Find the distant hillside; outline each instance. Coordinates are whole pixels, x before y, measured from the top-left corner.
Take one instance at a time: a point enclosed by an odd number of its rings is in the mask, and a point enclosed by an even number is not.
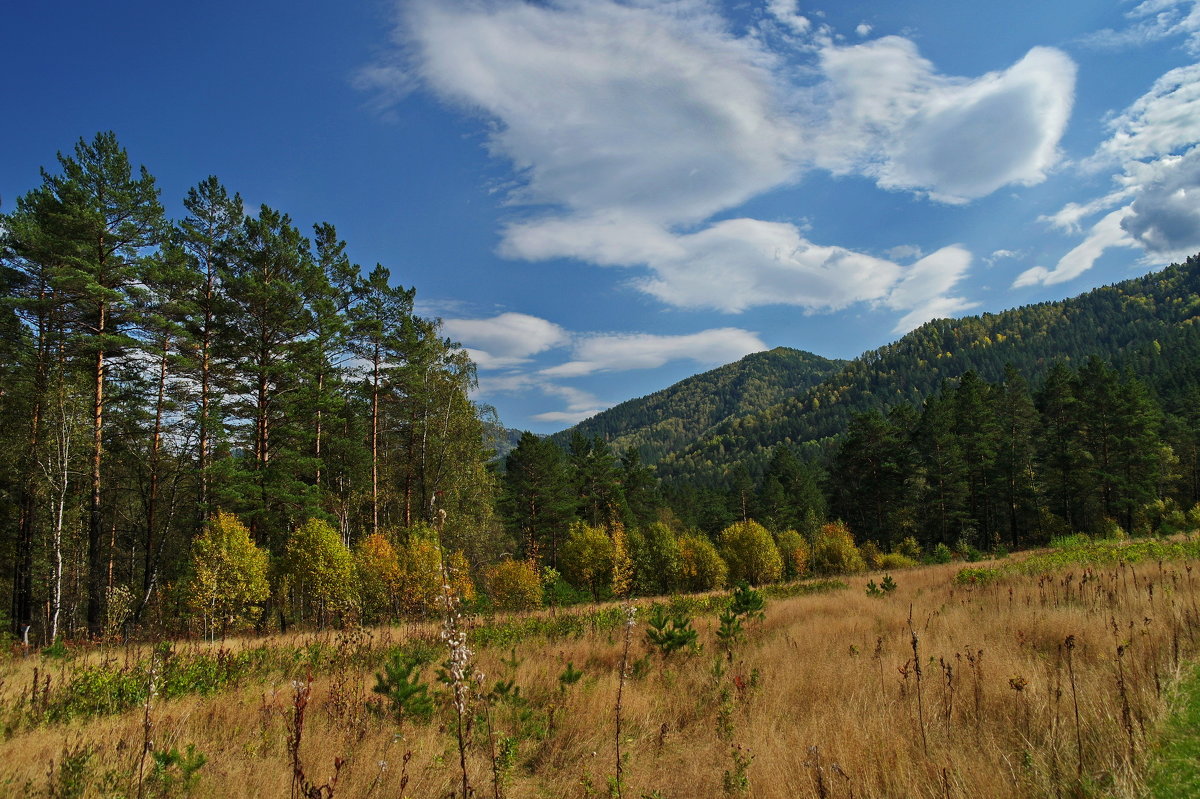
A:
[[[797,393],[805,391],[845,366],[847,361],[827,359],[807,352],[781,347],[770,351],[751,354],[738,361],[686,379],[668,388],[645,397],[627,401],[585,420],[573,428],[555,434],[552,438],[565,447],[576,431],[587,437],[601,435],[619,452],[636,446],[644,462],[653,464],[666,454],[676,452],[707,436],[712,426],[731,417],[764,411]]]
[[[490,460],[497,461],[502,461],[517,445],[524,431],[505,427],[497,423],[485,423],[483,439],[485,448],[494,452]]]
[[[1021,307],[1001,313],[931,321],[891,344],[863,354],[804,390],[785,392],[770,406],[719,405],[727,416],[682,446],[660,455],[657,473],[669,482],[720,484],[732,466],[743,462],[756,474],[768,450],[780,442],[817,446],[842,433],[854,413],[906,403],[918,403],[938,389],[942,382],[973,370],[989,381],[999,380],[1006,362],[1012,364],[1036,385],[1054,361],[1078,362],[1094,354],[1143,378],[1168,406],[1179,401],[1178,393],[1197,384],[1200,368],[1200,256],[1196,256],[1158,272],[1094,290],[1076,298]],[[662,423],[645,417],[640,428],[652,430]],[[669,395],[677,386],[660,393]]]

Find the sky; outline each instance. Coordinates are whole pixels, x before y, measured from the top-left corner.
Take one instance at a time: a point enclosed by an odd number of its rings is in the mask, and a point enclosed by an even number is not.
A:
[[[80,139],[108,129],[156,178],[168,213],[179,218],[186,189],[214,174],[253,211],[262,203],[289,213],[298,226],[333,222],[356,263],[389,267],[395,283],[416,287],[419,311],[442,319],[446,335],[467,347],[478,366],[477,400],[495,407],[505,426],[545,433],[755,351],[785,346],[843,359],[886,344],[930,319],[988,312],[1071,296],[1179,261],[1200,248],[1200,0],[1018,0],[984,3],[938,0],[346,0],[175,3],[44,0],[10,5],[0,26],[0,211],[8,211]]]

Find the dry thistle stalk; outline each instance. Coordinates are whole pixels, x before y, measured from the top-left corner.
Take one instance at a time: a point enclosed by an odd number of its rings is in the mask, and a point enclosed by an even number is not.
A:
[[[623,760],[621,750],[622,715],[623,705],[623,691],[627,676],[629,653],[637,607],[627,600],[624,606],[626,620],[624,624],[623,647],[618,686],[618,691],[615,709],[615,787],[617,799],[623,799]]]
[[[152,738],[153,728],[152,710],[156,687],[156,651],[152,649],[149,664],[147,693],[143,710],[143,740],[139,757],[137,777],[138,781],[137,795],[138,799],[144,799],[145,793],[145,775],[144,768],[147,754],[153,750],[154,743]]]

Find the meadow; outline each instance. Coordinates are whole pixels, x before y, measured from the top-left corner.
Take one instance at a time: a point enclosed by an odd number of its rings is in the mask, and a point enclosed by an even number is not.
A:
[[[64,647],[26,656],[18,650],[0,659],[0,795],[58,797],[452,797],[659,797],[1051,797],[1144,795],[1179,678],[1193,673],[1200,627],[1200,549],[1194,541],[1143,540],[1132,543],[1075,541],[1055,551],[974,564],[952,563],[764,590],[765,609],[720,617],[729,594],[631,602],[483,619],[466,616],[397,627],[320,632],[262,638]]]

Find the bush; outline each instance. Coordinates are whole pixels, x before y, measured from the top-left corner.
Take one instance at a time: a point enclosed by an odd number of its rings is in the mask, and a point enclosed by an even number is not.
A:
[[[720,532],[720,554],[727,564],[730,580],[739,582],[744,581],[757,585],[778,581],[782,574],[783,563],[780,551],[766,528],[754,521],[736,522]]]
[[[869,570],[875,570],[879,569],[883,553],[878,545],[873,540],[868,540],[859,547],[860,554],[864,563]]]
[[[940,542],[934,548],[930,554],[929,558],[929,562],[935,564],[943,564],[950,563],[953,558],[953,552],[946,544]]]
[[[893,552],[904,556],[914,561],[919,562],[923,555],[922,548],[913,536],[907,536],[894,547]]]
[[[866,565],[849,529],[844,523],[840,521],[823,525],[817,535],[814,545],[814,571],[821,575],[858,573],[866,570]]]
[[[506,560],[492,566],[486,571],[486,580],[490,596],[497,609],[518,611],[529,610],[541,607],[543,598],[542,583],[536,565],[528,561]]]
[[[810,551],[807,541],[798,531],[790,529],[778,534],[777,543],[783,562],[783,577],[787,580],[801,579],[809,571]]]
[[[679,538],[680,562],[680,578],[683,586],[686,590],[694,592],[711,590],[723,588],[727,584],[728,574],[728,567],[710,540],[701,534],[687,534]]]
[[[878,569],[887,571],[899,569],[910,568],[919,565],[917,561],[909,557],[899,553],[894,552],[880,556]]]
[[[1126,540],[1128,536],[1125,530],[1112,518],[1105,517],[1101,523],[1096,535],[1097,540],[1116,541]]]

